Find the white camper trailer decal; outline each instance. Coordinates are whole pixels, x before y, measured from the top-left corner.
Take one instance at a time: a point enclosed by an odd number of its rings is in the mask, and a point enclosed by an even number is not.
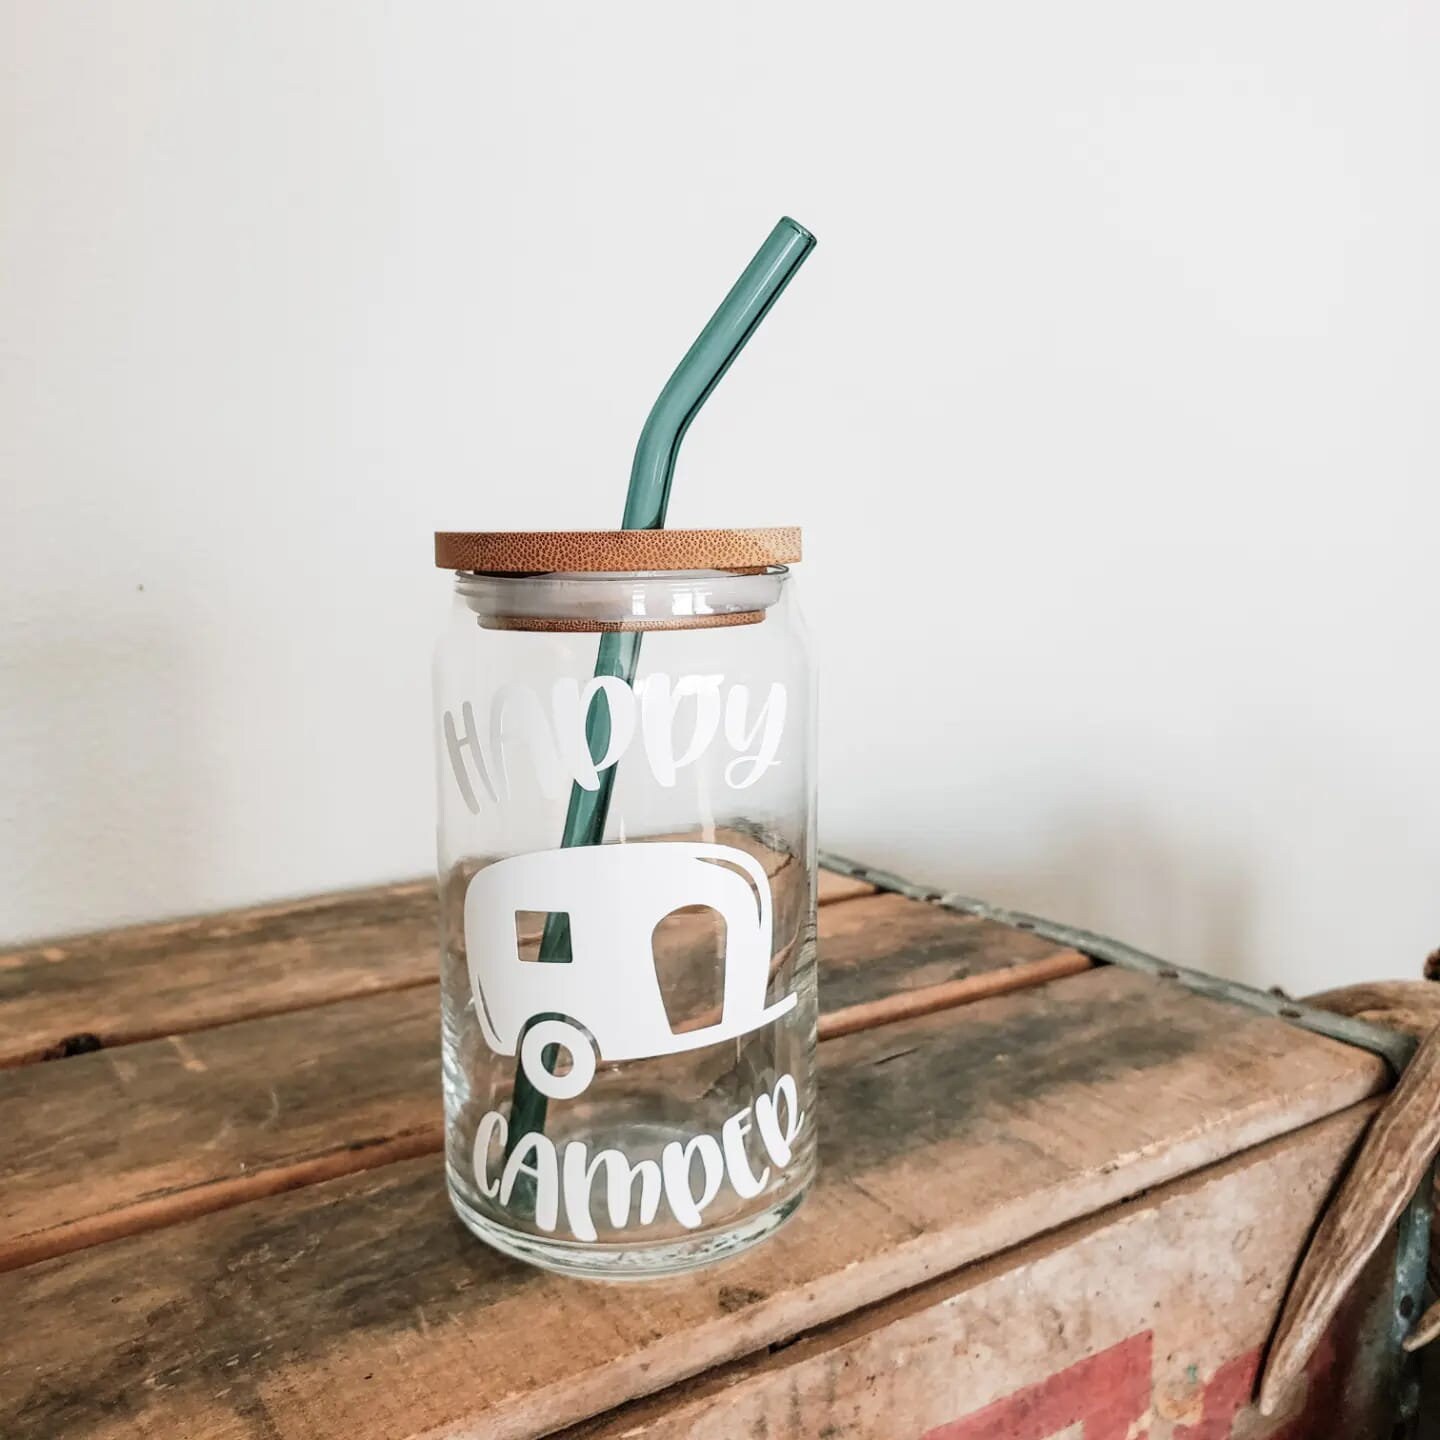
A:
[[[514,1055],[519,1044],[525,1074],[539,1092],[562,1100],[582,1093],[593,1078],[596,1062],[653,1058],[712,1045],[759,1029],[788,1012],[797,1002],[793,992],[769,1007],[765,1004],[772,944],[772,900],[767,876],[754,856],[729,846],[686,842],[643,842],[533,852],[503,859],[476,873],[465,892],[465,937],[476,1013],[487,1043],[498,1054]],[[725,922],[723,1010],[716,1024],[678,1032],[671,1027],[655,967],[652,933],[665,916],[688,905],[715,909]],[[519,912],[565,912],[570,918],[571,960],[540,963],[520,959],[515,915]],[[542,1063],[546,1047],[561,1044],[572,1057],[568,1072],[556,1075]]]

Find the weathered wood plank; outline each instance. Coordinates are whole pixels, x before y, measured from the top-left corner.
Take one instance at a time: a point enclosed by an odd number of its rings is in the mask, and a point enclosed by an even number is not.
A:
[[[356,995],[390,992],[435,981],[437,973],[437,908],[434,882],[417,882],[114,931],[30,946],[0,955],[0,1065],[13,1065],[206,1028],[240,1019],[291,1011]]]
[[[822,1041],[965,1004],[1083,972],[1093,966],[1091,960],[1075,951],[1059,950],[1049,956],[1002,966],[919,989],[904,989],[871,1001],[864,1001],[820,1015],[817,1034]]]
[[[78,1056],[59,1066],[30,1066],[0,1073],[0,1270],[441,1148],[436,990],[427,985]],[[896,895],[872,895],[822,907],[819,915],[822,1027],[842,1033],[1087,967],[1087,960],[1030,936]],[[958,977],[936,991],[927,982],[940,975]]]
[[[1037,936],[893,893],[882,893],[860,904],[844,905],[825,913],[822,934],[822,1003],[827,1012],[873,1001],[879,997],[940,986],[974,975],[1059,954],[1062,948]]]
[[[1366,1103],[1002,1256],[947,1276],[799,1339],[569,1428],[554,1440],[732,1440],[738,1436],[767,1436],[774,1440],[883,1436],[891,1440],[999,1440],[1066,1433],[1083,1424],[1103,1440],[1121,1440],[1141,1425],[1148,1440],[1223,1440],[1242,1433],[1251,1440],[1389,1440],[1394,1376],[1378,1354],[1387,1340],[1389,1271],[1384,1261],[1372,1268],[1350,1311],[1330,1332],[1308,1376],[1273,1423],[1261,1422],[1250,1403],[1260,1355],[1306,1235],[1372,1110]]]
[[[1381,1061],[1267,1018],[1109,967],[979,1004],[833,1040],[822,1047],[821,1172],[815,1191],[785,1231],[755,1253],[682,1280],[627,1287],[581,1286],[506,1261],[466,1235],[449,1216],[436,1160],[405,1161],[0,1275],[0,1305],[9,1322],[5,1373],[0,1379],[0,1432],[10,1440],[184,1436],[202,1440],[538,1436],[789,1338],[1358,1102],[1385,1085]]]
[[[0,1068],[67,1056],[368,995],[434,983],[438,974],[436,889],[433,881],[418,881],[40,943],[0,953]],[[874,893],[874,887],[849,877],[822,871],[819,896],[825,904]]]
[[[428,986],[86,1055],[58,1066],[31,1066],[0,1073],[0,1270],[321,1180],[441,1149],[437,991]]]

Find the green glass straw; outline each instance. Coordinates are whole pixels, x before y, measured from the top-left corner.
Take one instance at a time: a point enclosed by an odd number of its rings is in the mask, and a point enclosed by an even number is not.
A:
[[[654,403],[637,442],[622,521],[623,529],[658,529],[664,526],[676,461],[683,437],[698,412],[814,246],[814,236],[786,216],[779,221],[680,362]],[[596,791],[573,785],[561,842],[564,847],[597,845],[603,842],[616,769],[613,765],[601,773]],[[526,1133],[543,1130],[548,1102],[517,1066],[508,1134],[507,1155]],[[633,682],[638,668],[641,632],[604,632],[599,641],[595,674]],[[538,957],[541,962],[569,961],[572,957],[568,915],[551,912],[545,921]],[[593,701],[586,718],[586,739],[592,757],[598,760],[609,749],[610,709]],[[556,1063],[556,1047],[550,1046],[541,1058],[548,1069]],[[512,1194],[523,1204],[521,1185]]]

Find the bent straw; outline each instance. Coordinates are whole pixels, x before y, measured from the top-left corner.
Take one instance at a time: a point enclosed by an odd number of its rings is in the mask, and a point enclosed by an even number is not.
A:
[[[690,424],[816,243],[812,234],[787,216],[781,218],[689,349],[654,402],[637,443],[622,521],[622,529],[663,529],[679,447]],[[602,844],[612,794],[616,766],[601,772],[596,791],[572,786],[561,843],[565,847]],[[548,1102],[517,1065],[508,1133],[507,1157],[524,1134],[543,1129]],[[599,640],[595,673],[633,683],[638,667],[641,633],[605,632]],[[541,962],[569,961],[572,957],[568,915],[553,912],[546,917],[538,957]],[[592,759],[605,755],[610,739],[610,708],[592,702],[586,718],[586,740]],[[541,1056],[547,1068],[555,1064],[557,1047],[551,1046]]]

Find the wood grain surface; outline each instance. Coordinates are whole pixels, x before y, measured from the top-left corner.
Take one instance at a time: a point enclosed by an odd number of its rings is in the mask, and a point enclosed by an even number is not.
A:
[[[435,882],[418,881],[371,890],[333,895],[32,945],[0,954],[0,1066],[71,1056],[99,1049],[317,1005],[352,996],[385,993],[434,982],[437,972]]]
[[[742,529],[468,532],[435,532],[434,541],[435,564],[443,569],[500,573],[570,573],[755,569],[798,562],[803,554],[800,527],[770,527]]]
[[[1380,1060],[1255,1014],[1119,969],[1101,968],[1030,989],[832,1040],[821,1047],[821,1178],[797,1217],[764,1248],[688,1278],[639,1286],[580,1286],[510,1262],[476,1242],[450,1217],[436,1157],[399,1162],[30,1265],[0,1277],[8,1340],[0,1388],[0,1434],[11,1440],[181,1436],[198,1440],[538,1436],[787,1340],[1143,1191],[1355,1105],[1386,1084]]]
[[[437,988],[429,983],[387,994],[363,996],[78,1056],[62,1062],[0,1071],[0,1270],[304,1185],[440,1149],[441,1133]],[[833,876],[818,916],[822,1026],[846,1031],[929,1010],[1085,968],[1089,961],[1039,938]],[[276,950],[247,929],[247,943],[271,960],[267,973],[283,971]]]
[[[1371,1304],[1354,1308],[1329,1335],[1328,1353],[1269,1425],[1251,1413],[1240,1428],[1276,1305],[1335,1174],[1344,1163],[1373,1108],[1367,1104],[1273,1141],[997,1258],[933,1281],[778,1348],[757,1354],[565,1430],[556,1440],[734,1440],[738,1437],[934,1436],[934,1440],[1000,1440],[1079,1433],[1118,1440],[1143,1421],[1146,1440],[1262,1440],[1390,1436],[1390,1423],[1375,1429],[1375,1412],[1388,1397],[1385,1370],[1349,1366],[1353,1354],[1383,1344],[1388,1326],[1383,1284],[1370,1287]]]
[[[46,942],[0,952],[0,1067],[74,1056],[109,1047],[312,1007],[355,996],[381,994],[435,983],[438,973],[435,883],[426,880]],[[872,893],[874,887],[849,877],[821,872],[821,903]]]

